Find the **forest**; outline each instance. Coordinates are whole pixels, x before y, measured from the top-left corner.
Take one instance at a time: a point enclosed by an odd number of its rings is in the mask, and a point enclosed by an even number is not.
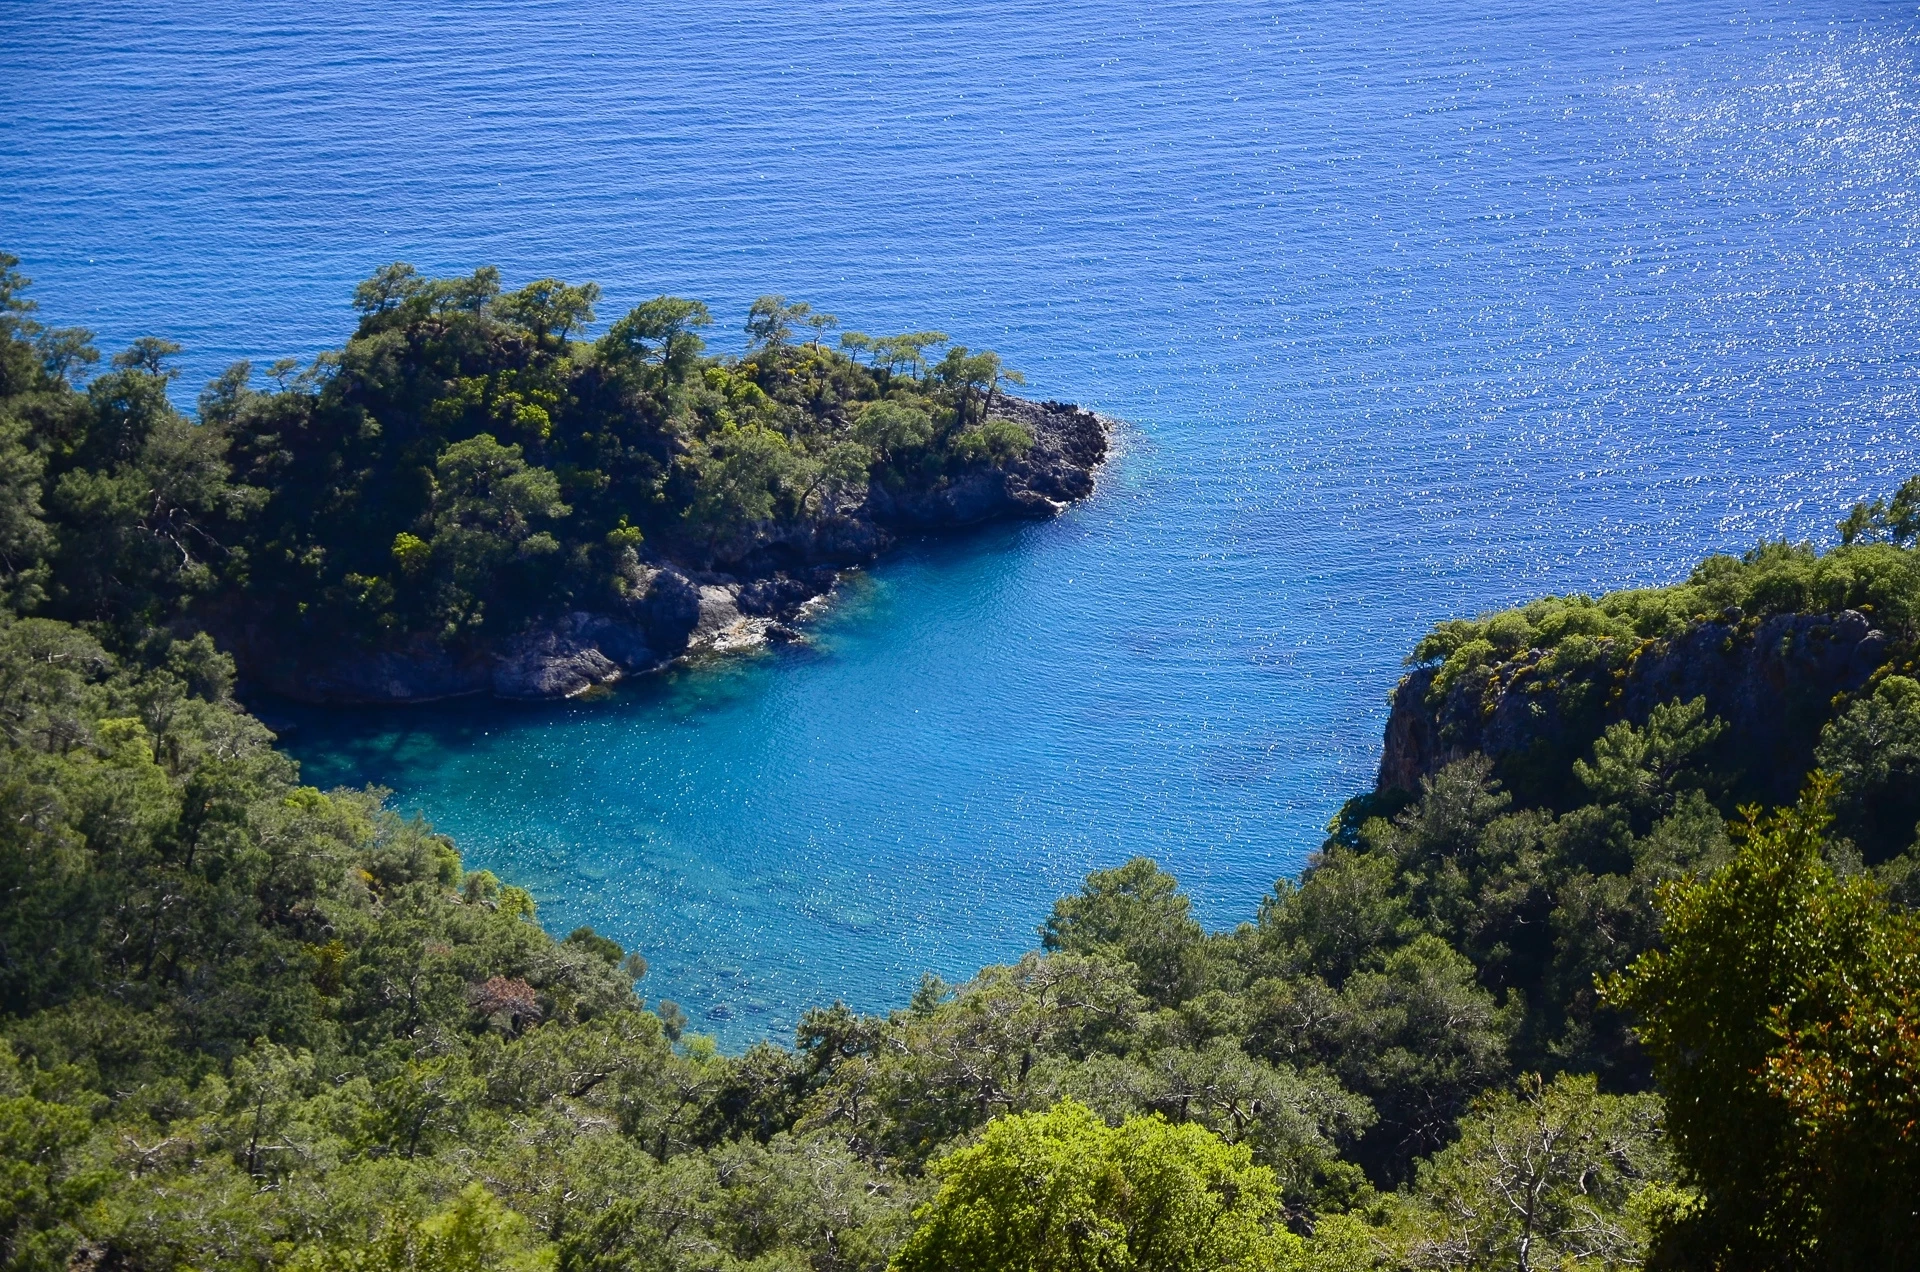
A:
[[[548,934],[527,891],[463,864],[456,844],[365,790],[314,790],[235,696],[235,662],[194,616],[225,596],[435,629],[506,620],[506,597],[607,585],[640,535],[713,545],[763,515],[802,516],[841,471],[906,482],[1022,443],[981,423],[1002,372],[916,336],[825,349],[826,317],[773,300],[745,359],[706,359],[691,308],[620,320],[592,347],[575,344],[592,292],[384,273],[361,289],[362,327],[337,360],[216,381],[193,419],[170,407],[166,345],[141,340],[98,373],[87,333],[43,326],[9,257],[0,326],[0,1256],[6,1269],[299,1269],[303,1272],[945,1269],[1875,1269],[1920,1263],[1920,921],[1915,920],[1920,722],[1920,479],[1845,516],[1835,547],[1774,543],[1704,561],[1675,587],[1544,601],[1434,628],[1408,658],[1434,697],[1492,695],[1528,677],[1561,729],[1550,751],[1455,757],[1414,784],[1358,794],[1334,816],[1321,851],[1231,930],[1205,931],[1174,880],[1145,858],[1099,872],[1037,919],[1034,950],[954,984],[927,975],[902,1009],[874,1016],[823,1003],[786,1039],[726,1055],[671,1002],[648,999],[645,961],[588,929]],[[1781,799],[1751,778],[1740,738],[1700,695],[1629,712],[1611,692],[1632,661],[1716,622],[1733,650],[1774,615],[1862,613],[1886,639],[1873,674],[1805,719],[1807,769]],[[458,401],[410,376],[434,357],[476,369]]]

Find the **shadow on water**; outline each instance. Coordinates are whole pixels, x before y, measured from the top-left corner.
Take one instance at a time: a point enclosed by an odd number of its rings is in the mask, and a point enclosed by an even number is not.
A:
[[[305,783],[323,788],[375,785],[403,792],[418,767],[447,752],[469,750],[497,735],[517,730],[562,728],[586,722],[607,723],[638,713],[673,723],[694,722],[706,714],[740,706],[764,690],[766,676],[792,673],[838,656],[846,633],[885,619],[892,593],[870,570],[848,570],[805,620],[803,641],[717,655],[700,655],[560,701],[534,702],[508,700],[479,694],[423,703],[338,706],[315,705],[264,692],[247,695],[247,705],[280,735],[284,746],[300,761]],[[995,523],[901,542],[879,565],[879,569],[913,567],[935,574],[960,570],[984,556],[1013,551],[1027,526],[1020,523]]]

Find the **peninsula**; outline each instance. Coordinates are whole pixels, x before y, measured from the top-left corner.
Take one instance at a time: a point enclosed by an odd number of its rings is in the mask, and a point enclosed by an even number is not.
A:
[[[744,356],[710,356],[700,333],[713,322],[702,302],[664,295],[638,306],[587,342],[600,289],[547,278],[504,292],[496,268],[439,280],[394,263],[356,288],[357,326],[344,345],[305,364],[234,365],[200,395],[197,424],[170,405],[175,345],[156,336],[137,340],[81,391],[80,374],[99,358],[84,331],[39,329],[10,256],[5,293],[32,332],[3,390],[20,398],[10,544],[0,544],[0,582],[48,617],[210,633],[237,659],[242,685],[316,703],[410,702],[477,693],[532,699],[569,696],[693,652],[792,637],[791,620],[846,568],[871,562],[901,536],[1008,518],[1047,518],[1089,494],[1108,447],[1105,423],[1077,407],[1010,396],[1021,375],[934,330],[875,337],[848,330],[805,303],[767,295],[749,307]]]

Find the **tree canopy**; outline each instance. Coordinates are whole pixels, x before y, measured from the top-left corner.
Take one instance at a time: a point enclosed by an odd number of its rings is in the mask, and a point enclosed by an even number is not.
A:
[[[1083,1105],[1066,1098],[1045,1112],[1004,1117],[990,1124],[979,1141],[934,1164],[938,1191],[916,1216],[921,1226],[888,1265],[896,1272],[932,1272],[963,1267],[984,1272],[1102,1272],[1137,1268],[1168,1272],[1271,1272],[1293,1263],[1301,1242],[1279,1225],[1281,1202],[1271,1171],[1253,1164],[1248,1148],[1225,1145],[1197,1125],[1172,1125],[1159,1116],[1133,1117],[1112,1128]]]

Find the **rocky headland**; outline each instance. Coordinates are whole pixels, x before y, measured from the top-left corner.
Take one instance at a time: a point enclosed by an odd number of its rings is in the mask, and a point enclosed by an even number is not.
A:
[[[1810,765],[1813,746],[1837,696],[1858,691],[1887,657],[1889,640],[1861,611],[1845,610],[1836,613],[1782,614],[1755,621],[1734,612],[1693,626],[1677,636],[1634,643],[1604,642],[1599,656],[1570,673],[1552,668],[1546,651],[1531,649],[1435,692],[1437,665],[1418,666],[1400,681],[1393,695],[1375,791],[1418,792],[1421,781],[1457,759],[1483,753],[1503,767],[1564,768],[1608,724],[1620,719],[1643,724],[1656,705],[1705,697],[1708,712],[1726,721],[1748,785],[1783,802],[1792,800]]]
[[[507,700],[564,699],[694,654],[735,650],[798,636],[792,624],[832,589],[840,571],[869,564],[905,536],[951,530],[1001,520],[1050,518],[1093,493],[1096,471],[1108,454],[1109,421],[1069,403],[996,397],[990,415],[1021,424],[1034,439],[1026,454],[1002,464],[987,464],[929,490],[895,491],[876,479],[860,494],[801,524],[758,526],[696,565],[668,550],[640,561],[621,603],[556,614],[509,635],[448,645],[425,633],[365,648],[290,646],[268,625],[237,609],[208,616],[205,623],[236,656],[244,687],[311,704],[396,704],[486,694]]]

